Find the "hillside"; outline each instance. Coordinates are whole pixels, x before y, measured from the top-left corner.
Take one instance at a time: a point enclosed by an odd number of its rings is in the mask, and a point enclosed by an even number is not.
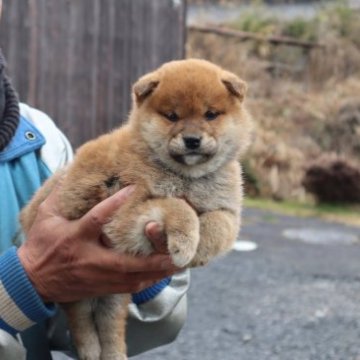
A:
[[[291,199],[306,201],[313,199],[309,186],[303,186],[310,182],[308,169],[320,162],[320,164],[342,162],[353,177],[360,176],[359,166],[360,144],[360,26],[358,19],[359,13],[346,7],[341,1],[336,6],[319,12],[315,17],[308,19],[279,20],[268,15],[264,6],[256,7],[243,13],[239,19],[223,25],[227,28],[254,33],[263,38],[262,40],[243,40],[238,38],[198,32],[194,30],[188,32],[187,57],[202,57],[228,68],[249,82],[249,94],[247,104],[252,113],[257,126],[251,151],[243,161],[246,169],[248,190],[250,194],[280,199]],[[287,37],[320,45],[308,48],[271,43],[266,39],[273,37]]]

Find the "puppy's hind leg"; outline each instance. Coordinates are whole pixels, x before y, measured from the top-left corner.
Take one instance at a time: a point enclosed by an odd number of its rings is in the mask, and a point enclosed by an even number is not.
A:
[[[130,299],[130,295],[124,294],[119,295],[110,295],[105,297],[99,298],[95,311],[94,316],[95,321],[101,346],[101,360],[127,360],[125,337],[126,319],[128,311],[127,309]]]
[[[96,305],[97,299],[87,299],[79,302],[64,304],[62,306],[67,315],[71,332],[78,354],[80,360],[100,360],[101,349],[93,317],[93,310]]]

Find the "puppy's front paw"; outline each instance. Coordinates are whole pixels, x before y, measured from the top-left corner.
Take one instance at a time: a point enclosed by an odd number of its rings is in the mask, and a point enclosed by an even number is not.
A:
[[[199,241],[199,232],[198,227],[187,232],[183,231],[172,231],[168,232],[168,249],[174,263],[177,267],[182,268],[189,264],[194,257],[196,253],[197,248]]]

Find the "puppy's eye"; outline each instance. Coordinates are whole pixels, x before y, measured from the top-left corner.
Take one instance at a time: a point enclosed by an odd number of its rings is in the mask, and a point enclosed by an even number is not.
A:
[[[164,114],[167,119],[172,122],[175,122],[179,120],[179,116],[174,112],[169,112],[171,113]]]
[[[208,110],[204,115],[205,119],[209,121],[215,120],[215,119],[221,114],[215,111]]]

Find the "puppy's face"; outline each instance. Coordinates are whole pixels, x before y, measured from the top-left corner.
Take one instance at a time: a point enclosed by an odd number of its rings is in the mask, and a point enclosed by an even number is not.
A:
[[[188,60],[176,61],[163,65],[160,69],[141,78],[134,86],[134,106],[131,121],[151,150],[153,158],[174,171],[184,176],[191,177],[200,177],[214,171],[225,163],[236,158],[247,147],[249,140],[250,121],[242,105],[246,89],[246,84],[234,75],[206,61],[194,60]]]

